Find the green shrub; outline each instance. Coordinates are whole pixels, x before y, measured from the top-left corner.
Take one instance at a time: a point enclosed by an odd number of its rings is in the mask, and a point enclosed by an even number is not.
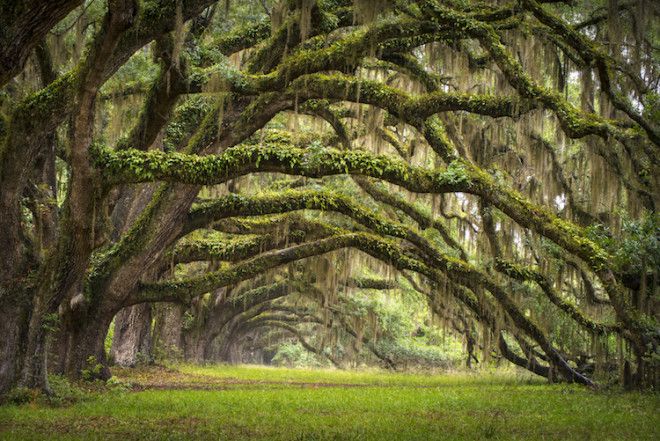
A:
[[[7,392],[3,398],[3,402],[8,404],[21,405],[33,401],[38,393],[38,391],[24,387],[20,386],[12,389]]]
[[[5,404],[9,404],[20,405],[28,403],[38,403],[57,407],[61,406],[74,404],[84,398],[85,392],[62,376],[56,375],[48,375],[48,381],[50,390],[50,394],[45,394],[39,389],[33,389],[21,386],[13,388],[3,397],[0,403]]]
[[[109,388],[113,390],[124,391],[129,390],[132,386],[132,384],[124,381],[115,376],[112,376],[111,378],[107,380],[106,384]]]
[[[153,349],[153,360],[159,362],[174,362],[183,361],[184,358],[182,350],[174,345],[169,345],[157,344]]]
[[[136,365],[139,366],[146,366],[152,364],[154,360],[151,354],[140,351],[136,353]]]
[[[97,360],[95,356],[89,356],[86,361],[86,368],[81,370],[81,375],[82,379],[88,381],[92,381],[98,379],[103,369],[103,366]]]
[[[298,367],[319,367],[324,365],[317,356],[306,350],[299,342],[291,343],[287,342],[279,346],[275,355],[272,360],[272,363],[277,366]]]
[[[49,375],[48,380],[52,394],[46,397],[49,404],[56,406],[71,405],[83,399],[84,393],[81,389],[64,377],[59,375]]]

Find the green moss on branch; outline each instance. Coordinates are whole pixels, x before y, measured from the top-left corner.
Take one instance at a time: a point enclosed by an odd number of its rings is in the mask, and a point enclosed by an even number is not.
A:
[[[398,89],[386,85],[378,81],[361,79],[346,75],[338,74],[310,74],[300,78],[291,84],[291,89],[296,91],[298,96],[308,98],[327,98],[357,102],[373,105],[383,109],[414,126],[419,126],[430,116],[441,112],[462,111],[494,117],[517,117],[533,108],[532,103],[515,97],[435,91],[417,96],[410,95]]]
[[[277,172],[312,177],[319,177],[346,173],[375,177],[401,186],[413,192],[428,193],[466,192],[479,195],[504,212],[521,225],[539,232],[588,262],[596,270],[606,269],[611,258],[602,248],[587,238],[582,228],[559,218],[548,210],[530,202],[520,194],[497,183],[491,176],[465,161],[455,160],[446,169],[430,170],[411,166],[402,161],[357,150],[343,151],[330,149],[306,150],[291,147],[286,144],[273,143],[265,145],[244,145],[229,149],[221,155],[198,156],[156,151],[146,152],[130,150],[117,152],[97,146],[94,157],[96,164],[110,183],[131,183],[155,181],[164,181],[203,185],[221,183],[239,176],[254,172]]]
[[[146,152],[134,150],[115,151],[96,144],[93,150],[94,164],[100,169],[108,184],[131,183],[160,181],[202,185],[217,184],[252,172],[277,172],[312,177],[319,177],[341,174],[359,174],[383,179],[420,193],[470,192],[471,184],[469,177],[462,164],[452,164],[446,169],[432,170],[411,166],[405,162],[382,155],[375,155],[361,150],[343,151],[332,149],[302,149],[283,144],[272,143],[265,145],[242,145],[226,150],[223,154],[203,156],[155,151]]]
[[[236,261],[251,257],[262,251],[264,246],[273,240],[271,236],[255,236],[228,240],[206,239],[183,240],[176,245],[172,253],[172,258],[175,263],[187,263],[197,261]]]
[[[549,300],[568,315],[580,325],[589,331],[595,334],[603,334],[620,331],[619,327],[615,325],[609,325],[595,322],[587,317],[572,303],[562,298],[554,289],[551,283],[544,275],[534,268],[517,264],[501,259],[495,259],[495,265],[496,269],[506,275],[522,282],[527,281],[536,283],[543,291]]]

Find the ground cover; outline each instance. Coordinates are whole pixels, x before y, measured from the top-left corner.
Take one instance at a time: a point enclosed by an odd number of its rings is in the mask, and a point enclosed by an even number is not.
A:
[[[115,369],[111,386],[88,387],[74,403],[55,407],[38,399],[25,404],[0,406],[0,440],[94,440],[148,440],[221,439],[244,440],[420,440],[439,439],[464,440],[487,439],[554,440],[655,440],[660,436],[659,398],[652,394],[594,391],[576,386],[547,384],[524,375],[512,373],[391,374],[378,371],[342,371],[272,368],[248,366],[203,366],[182,365],[168,368]]]

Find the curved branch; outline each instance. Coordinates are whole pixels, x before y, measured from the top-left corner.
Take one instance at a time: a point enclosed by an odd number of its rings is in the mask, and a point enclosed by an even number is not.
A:
[[[2,31],[0,35],[0,87],[2,87],[20,72],[33,49],[45,37],[49,30],[74,9],[83,3],[82,0],[18,0],[9,2],[2,2],[2,12],[0,19],[0,27]]]

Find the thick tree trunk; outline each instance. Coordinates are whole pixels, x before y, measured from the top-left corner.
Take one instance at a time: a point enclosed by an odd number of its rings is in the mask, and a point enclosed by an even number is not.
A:
[[[243,356],[241,348],[238,344],[230,344],[227,356],[227,362],[230,364],[241,364],[243,361]]]
[[[106,336],[115,311],[103,311],[88,315],[84,320],[80,320],[75,323],[69,322],[64,329],[64,349],[61,355],[60,366],[63,373],[70,378],[75,379],[79,378],[92,379],[110,379],[110,372],[107,365],[107,359],[104,345]]]
[[[197,363],[201,363],[205,361],[205,343],[204,328],[200,329],[195,329],[190,331],[184,335],[184,356],[186,360]]]
[[[48,330],[40,306],[37,304],[30,318],[26,342],[24,342],[26,348],[24,362],[20,377],[20,384],[26,387],[39,389],[50,393],[47,377],[48,372],[47,363],[47,344]]]
[[[183,351],[183,339],[182,335],[183,323],[183,306],[176,304],[159,304],[155,313],[156,317],[154,326],[152,343],[155,353],[167,359],[172,359],[181,358]]]
[[[113,340],[110,353],[112,361],[119,366],[132,367],[141,362],[152,362],[152,336],[151,332],[152,314],[152,309],[150,304],[139,304],[134,306],[128,307],[123,309],[115,316]]]
[[[224,337],[231,337],[223,335],[223,337],[218,338],[219,342],[217,351],[218,357],[218,361],[228,363],[232,363],[231,357],[232,347],[232,341],[228,338]]]
[[[29,320],[28,305],[18,303],[0,304],[0,395],[7,391],[17,383],[23,365],[24,351],[22,344],[26,337]]]
[[[203,347],[203,357],[205,361],[215,361],[215,353],[213,343],[216,337],[215,333],[207,333],[202,343]]]

